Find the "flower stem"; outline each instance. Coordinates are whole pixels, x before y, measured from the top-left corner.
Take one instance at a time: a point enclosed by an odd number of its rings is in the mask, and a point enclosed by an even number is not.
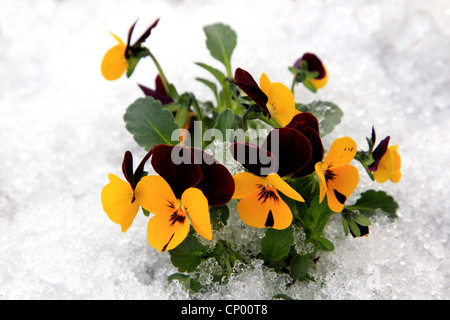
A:
[[[155,56],[149,51],[148,50],[148,54],[153,61],[157,69],[160,76],[162,82],[166,91],[172,98],[176,98],[176,93],[171,90],[171,88],[163,71]],[[175,97],[173,96],[174,94],[175,96]]]

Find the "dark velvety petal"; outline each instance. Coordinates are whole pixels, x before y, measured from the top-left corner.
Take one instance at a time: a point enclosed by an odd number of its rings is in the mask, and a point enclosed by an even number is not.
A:
[[[135,171],[133,177],[133,179],[136,185],[139,182],[142,177],[144,170],[145,163],[146,163],[152,154],[153,150],[153,149],[147,153],[141,161],[139,165]]]
[[[375,145],[376,141],[376,135],[374,127],[372,127],[372,131],[371,136],[372,144]]]
[[[194,186],[202,180],[202,173],[201,168],[194,155],[189,148],[180,146],[170,146],[161,144],[153,148],[153,153],[151,163],[154,169],[171,187],[177,199],[180,199],[183,192],[187,189]]]
[[[248,95],[263,111],[267,113],[270,119],[270,114],[268,109],[266,105],[268,101],[268,98],[264,92],[260,88],[256,82],[250,74],[246,71],[238,67],[235,72],[235,79],[234,83]]]
[[[122,164],[122,171],[124,175],[124,176],[134,191],[135,185],[133,171],[133,159],[132,155],[130,151],[126,151],[124,155],[124,158]]]
[[[133,46],[134,47],[146,41],[146,40],[150,35],[153,28],[155,28],[159,21],[159,17],[142,35],[136,42]]]
[[[138,85],[146,96],[150,96],[154,98],[155,100],[159,100],[164,105],[171,103],[174,101],[171,97],[163,95],[157,91],[154,90],[144,86],[140,84],[138,84]]]
[[[167,92],[165,88],[161,78],[159,73],[155,79],[155,87],[157,92],[164,96],[168,96]]]
[[[319,133],[319,124],[317,119],[312,113],[304,112],[305,113],[300,113],[294,116],[290,123],[285,127],[296,129],[295,128],[295,126],[300,122],[305,122],[318,133]]]
[[[128,33],[127,44],[125,52],[125,57],[127,60],[130,56],[129,53],[131,37],[134,29],[137,22],[137,19],[130,28]]]
[[[266,176],[272,172],[276,172],[277,166],[277,161],[274,155],[273,155],[268,151],[255,145],[247,143],[242,143],[238,142],[231,145],[230,150],[235,160],[242,164],[245,168],[254,174],[260,176]]]
[[[312,154],[310,162],[303,168],[296,172],[295,172],[293,176],[294,178],[308,175],[315,171],[315,164],[322,161],[324,154],[324,150],[322,142],[318,132],[311,127],[305,122],[298,122],[294,128],[292,128],[304,135],[308,139],[312,149]]]
[[[198,161],[202,171],[202,180],[194,187],[201,190],[207,199],[210,206],[220,206],[229,202],[234,192],[235,187],[233,178],[227,168],[221,164],[213,157],[199,149],[194,149],[194,153]]]
[[[376,171],[378,168],[379,162],[386,152],[388,148],[390,137],[391,136],[387,136],[386,138],[382,140],[378,146],[375,149],[372,154],[374,160],[376,160],[367,168],[372,171]]]
[[[310,162],[312,154],[312,149],[308,140],[304,135],[293,129],[289,128],[278,128],[272,130],[262,145],[261,148],[265,149],[272,153],[277,159],[278,175],[282,177],[293,173],[303,168]]]
[[[300,69],[300,68],[302,61],[306,61],[308,64],[308,71],[313,72],[319,72],[319,76],[315,79],[321,79],[325,77],[326,73],[326,71],[321,61],[315,54],[310,53],[306,53],[294,63],[294,67],[298,68],[296,69]]]

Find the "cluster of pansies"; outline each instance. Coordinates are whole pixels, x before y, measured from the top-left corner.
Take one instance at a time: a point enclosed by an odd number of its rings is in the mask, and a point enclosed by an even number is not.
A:
[[[144,97],[139,98],[128,107],[124,116],[126,127],[147,153],[134,171],[132,152],[125,151],[122,167],[124,180],[113,174],[109,174],[109,182],[101,191],[101,201],[105,212],[112,221],[120,225],[123,232],[129,229],[140,208],[148,218],[147,236],[149,244],[158,251],[169,251],[173,264],[181,271],[189,274],[177,275],[193,291],[195,281],[189,276],[204,259],[215,258],[223,268],[223,274],[229,274],[235,260],[247,262],[251,259],[262,258],[267,266],[288,274],[295,280],[309,279],[308,269],[314,265],[320,252],[333,250],[334,246],[322,233],[333,213],[341,213],[345,233],[351,232],[354,237],[367,235],[371,214],[382,211],[394,218],[397,205],[391,196],[382,191],[369,190],[362,193],[356,203],[348,205],[348,199],[356,190],[360,177],[359,170],[351,161],[358,161],[373,181],[380,183],[401,181],[401,160],[397,146],[389,146],[390,137],[385,137],[375,149],[376,137],[374,127],[370,138],[366,138],[369,146],[368,151],[358,150],[355,140],[348,136],[336,138],[325,151],[322,140],[340,120],[343,111],[331,102],[315,101],[307,104],[295,102],[295,86],[300,83],[313,92],[326,86],[329,76],[328,69],[314,53],[305,53],[288,68],[293,74],[291,89],[279,82],[273,82],[262,72],[258,84],[248,71],[238,67],[232,74],[231,56],[236,43],[236,33],[229,27],[220,23],[205,27],[206,43],[211,55],[225,66],[225,72],[203,63],[196,64],[213,75],[215,81],[196,78],[213,91],[216,101],[199,102],[193,93],[179,94],[174,85],[169,83],[154,55],[143,44],[158,23],[158,18],[132,46],[130,40],[136,23],[129,29],[127,44],[112,34],[119,43],[106,52],[101,65],[102,75],[108,80],[117,80],[125,73],[130,77],[141,58],[150,57],[158,69],[154,90],[140,83]],[[230,211],[228,206],[235,206],[240,219],[250,227],[266,229],[266,235],[261,241],[261,252],[247,256],[232,249],[232,245],[223,239],[215,239],[211,246],[201,244],[215,238],[216,229],[225,228]],[[212,128],[222,133],[239,129],[245,132],[262,128],[268,129],[261,144],[249,139],[239,142],[234,134],[221,136],[224,145],[229,144],[229,153],[244,169],[232,176],[227,167],[205,151],[204,133]],[[298,252],[293,249],[296,245],[292,236],[294,228],[301,228],[306,234],[305,243],[311,243],[315,249],[311,252]],[[200,124],[201,130],[195,130],[195,121]]]

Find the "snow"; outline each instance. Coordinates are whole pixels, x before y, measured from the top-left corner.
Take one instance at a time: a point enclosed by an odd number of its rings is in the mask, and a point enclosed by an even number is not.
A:
[[[377,215],[368,238],[344,237],[338,215],[325,230],[335,245],[336,251],[322,255],[314,273],[322,282],[297,283],[282,292],[300,299],[449,299],[450,266],[448,237],[450,201],[447,186],[449,171],[450,37],[450,10],[446,0],[420,1],[335,1],[291,0],[225,1],[211,0],[132,1],[31,0],[0,2],[0,299],[185,299],[190,297],[175,283],[168,285],[166,277],[176,271],[166,254],[159,253],[148,245],[146,233],[147,218],[140,213],[126,233],[108,219],[101,206],[100,191],[107,182],[108,172],[119,175],[124,151],[131,150],[137,159],[145,154],[125,129],[123,117],[126,107],[142,94],[136,83],[153,86],[156,70],[150,60],[141,61],[132,78],[109,82],[100,76],[100,60],[115,41],[106,31],[112,31],[125,40],[129,27],[139,17],[135,32],[136,37],[160,16],[160,22],[147,41],[171,81],[180,92],[191,91],[201,100],[213,99],[208,89],[193,78],[209,75],[193,63],[199,61],[221,68],[220,64],[210,57],[205,45],[203,26],[218,22],[229,24],[238,33],[238,44],[232,58],[233,68],[242,67],[258,77],[264,71],[273,80],[290,85],[289,67],[303,52],[316,52],[326,64],[331,76],[327,87],[315,95],[298,86],[296,101],[308,102],[318,99],[332,101],[344,110],[343,122],[323,140],[326,148],[339,136],[351,136],[362,150],[366,148],[365,140],[374,124],[379,140],[390,134],[392,144],[398,144],[402,160],[402,179],[399,184],[388,183],[381,185],[362,177],[356,193],[371,188],[388,192],[399,202],[398,220],[391,221]],[[197,295],[197,299],[269,299],[285,287],[288,279],[279,277],[256,261],[249,267],[245,267],[225,285]]]

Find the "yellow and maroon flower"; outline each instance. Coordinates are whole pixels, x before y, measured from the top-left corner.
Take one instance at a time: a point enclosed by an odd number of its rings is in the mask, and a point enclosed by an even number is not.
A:
[[[283,83],[272,83],[264,72],[260,78],[260,87],[255,81],[251,75],[246,71],[238,67],[235,72],[235,84],[245,92],[264,112],[268,114],[269,120],[272,116],[282,127],[286,126],[299,111],[295,109],[295,101],[292,92]]]
[[[322,202],[326,193],[327,197],[327,202],[330,209],[335,212],[340,212],[342,211],[346,201],[358,184],[359,178],[359,173],[357,168],[349,164],[356,154],[356,144],[354,140],[348,137],[342,137],[333,142],[327,154],[323,163],[321,162],[316,163],[315,167],[315,171],[319,179],[320,191],[320,202]]]
[[[250,172],[242,172],[233,176],[235,183],[235,191],[232,199],[241,199],[236,207],[241,218],[246,224],[258,228],[270,227],[281,230],[287,228],[292,222],[292,213],[290,208],[281,198],[278,192],[282,193],[286,196],[300,202],[304,201],[300,194],[291,187],[282,177],[289,176],[307,165],[311,159],[312,149],[307,138],[296,130],[289,128],[278,128],[271,131],[261,147],[246,143],[234,143],[231,148],[232,156]]]
[[[152,149],[153,153],[151,162],[154,169],[159,175],[150,175],[142,178],[135,190],[136,199],[139,204],[154,215],[149,221],[147,230],[149,243],[159,251],[171,250],[177,246],[186,238],[191,224],[197,233],[208,240],[212,240],[212,231],[209,210],[209,206],[225,205],[231,198],[234,191],[234,181],[228,170],[215,159],[201,150],[179,146],[158,145]]]
[[[121,225],[122,232],[127,231],[136,216],[139,209],[139,205],[135,198],[135,189],[144,172],[144,166],[151,155],[151,151],[144,157],[134,173],[133,172],[133,158],[131,152],[127,151],[124,156],[122,166],[122,170],[126,180],[128,181],[125,181],[113,174],[109,174],[109,183],[102,189],[101,196],[101,200],[104,211],[113,222]]]
[[[380,183],[385,183],[388,179],[395,183],[399,182],[401,178],[401,174],[400,170],[401,166],[401,158],[397,151],[399,147],[396,145],[387,147],[389,146],[390,136],[388,136],[382,140],[372,154],[374,162],[367,168],[373,172],[373,176],[375,180]]]
[[[325,66],[319,58],[315,54],[311,53],[306,53],[293,64],[296,69],[302,69],[302,63],[305,62],[307,63],[307,72],[316,72],[318,73],[317,77],[313,78],[308,77],[308,81],[312,83],[316,89],[321,89],[327,84],[328,80],[328,72]]]
[[[110,33],[116,40],[119,43],[107,51],[103,58],[101,65],[101,72],[104,78],[111,81],[119,79],[128,68],[128,75],[131,75],[137,63],[142,56],[142,50],[141,45],[150,35],[153,28],[155,28],[159,21],[158,18],[142,35],[132,46],[130,43],[132,34],[137,21],[129,28],[127,43],[126,45],[118,36],[111,32]]]

